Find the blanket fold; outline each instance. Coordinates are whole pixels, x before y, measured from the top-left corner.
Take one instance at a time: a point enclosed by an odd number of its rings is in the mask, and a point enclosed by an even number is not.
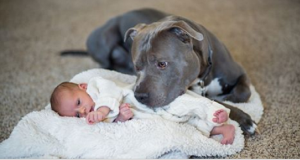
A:
[[[22,118],[12,132],[9,138],[3,141],[0,145],[0,158],[183,158],[185,159],[192,155],[200,157],[213,156],[220,156],[222,157],[240,152],[244,146],[244,138],[241,130],[235,121],[229,120],[229,123],[236,127],[235,139],[232,145],[222,145],[218,142],[221,136],[215,136],[211,138],[204,137],[194,126],[183,123],[172,122],[161,118],[151,119],[135,119],[121,123],[100,123],[93,125],[87,125],[83,118],[61,117],[50,109],[50,105],[47,105],[44,110],[31,112]],[[93,77],[100,76],[114,81],[120,85],[127,85],[135,82],[136,77],[102,69],[92,69],[75,75],[70,81],[77,83],[86,82]],[[242,103],[234,104],[230,102],[225,102],[233,105],[241,109],[250,115],[257,124],[263,113],[263,107],[259,96],[252,85],[251,87],[252,95],[248,103]]]

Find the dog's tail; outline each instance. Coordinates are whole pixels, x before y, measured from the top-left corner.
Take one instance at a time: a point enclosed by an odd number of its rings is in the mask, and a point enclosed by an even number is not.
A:
[[[60,55],[63,56],[89,56],[89,53],[87,51],[83,50],[67,50],[60,52]]]

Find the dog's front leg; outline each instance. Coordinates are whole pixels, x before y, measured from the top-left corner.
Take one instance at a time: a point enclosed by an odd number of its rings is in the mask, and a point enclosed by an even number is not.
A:
[[[254,134],[257,127],[255,123],[248,114],[241,110],[235,107],[225,103],[219,101],[215,101],[223,105],[227,108],[230,109],[230,113],[229,115],[230,119],[234,120],[238,122],[241,128],[244,133],[245,134],[252,135]]]

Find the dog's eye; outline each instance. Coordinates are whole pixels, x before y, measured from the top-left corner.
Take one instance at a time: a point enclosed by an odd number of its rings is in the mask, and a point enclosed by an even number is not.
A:
[[[157,62],[157,67],[160,69],[165,69],[167,67],[168,63],[169,62]]]

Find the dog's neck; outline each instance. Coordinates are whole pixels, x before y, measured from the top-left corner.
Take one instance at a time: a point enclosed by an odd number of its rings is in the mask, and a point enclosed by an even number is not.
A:
[[[199,80],[201,84],[201,87],[204,87],[204,82],[208,76],[211,71],[212,67],[212,57],[213,51],[211,47],[210,43],[208,43],[208,56],[207,63],[205,67],[205,70],[200,73],[198,77]]]
[[[195,79],[190,86],[189,89],[192,90],[197,93],[203,96],[205,96],[206,92],[207,92],[207,88],[205,86],[205,81],[210,73],[212,68],[212,59],[213,49],[212,51],[211,46],[208,42],[208,53],[209,55],[207,60],[207,64],[204,66],[205,70],[201,72],[200,73],[198,77],[198,78]]]

